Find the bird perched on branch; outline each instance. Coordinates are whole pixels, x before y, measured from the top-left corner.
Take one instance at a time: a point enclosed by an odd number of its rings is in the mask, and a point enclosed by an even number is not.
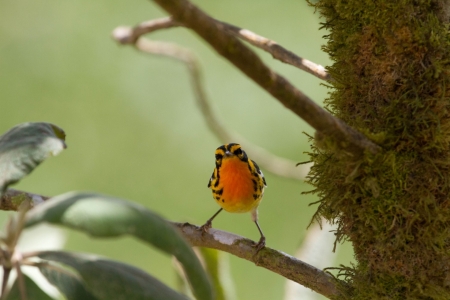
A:
[[[216,166],[210,179],[207,188],[211,188],[214,199],[221,207],[201,228],[205,233],[212,225],[212,220],[223,210],[233,213],[240,213],[251,212],[252,219],[255,223],[260,233],[260,239],[258,243],[254,245],[258,251],[265,246],[265,237],[258,223],[258,207],[262,199],[266,185],[266,182],[263,174],[256,162],[248,158],[247,154],[242,149],[240,145],[235,143],[230,143],[217,148],[215,152],[215,162]]]

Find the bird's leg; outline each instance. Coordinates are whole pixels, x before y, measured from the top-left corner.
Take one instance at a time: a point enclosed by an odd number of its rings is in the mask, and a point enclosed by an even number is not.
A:
[[[257,221],[255,219],[255,223],[259,231],[261,236],[259,242],[252,247],[256,247],[257,251],[257,253],[263,248],[265,247],[265,241],[266,239]]]
[[[212,220],[224,209],[222,208],[218,210],[211,218],[206,221],[207,222],[198,229],[202,231],[202,234],[207,232],[212,226]]]
[[[255,223],[260,233],[260,237],[261,235],[259,242],[253,245],[253,247],[256,247],[257,251],[256,253],[258,253],[261,249],[265,247],[265,241],[266,239],[258,223],[258,213],[257,209],[254,209],[252,212],[252,219]]]

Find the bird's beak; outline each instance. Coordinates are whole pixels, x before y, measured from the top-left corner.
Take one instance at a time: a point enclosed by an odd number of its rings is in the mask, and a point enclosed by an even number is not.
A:
[[[230,151],[226,151],[225,154],[227,157],[233,156],[233,155]]]

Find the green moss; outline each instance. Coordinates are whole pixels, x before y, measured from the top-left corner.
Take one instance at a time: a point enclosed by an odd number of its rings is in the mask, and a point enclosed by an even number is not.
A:
[[[450,229],[450,202],[448,198],[450,190],[450,76],[450,42],[444,1],[392,0],[367,1],[321,0],[314,5],[324,17],[323,27],[329,30],[328,43],[324,48],[335,62],[328,70],[335,80],[326,104],[328,109],[348,124],[363,133],[383,148],[381,153],[358,158],[340,154],[340,145],[326,137],[316,135],[316,146],[310,155],[315,164],[309,176],[309,182],[315,186],[315,192],[319,197],[316,219],[321,216],[338,225],[337,240],[350,240],[353,244],[358,265],[342,269],[353,290],[352,294],[344,296],[353,299],[450,299],[450,258],[449,253]]]

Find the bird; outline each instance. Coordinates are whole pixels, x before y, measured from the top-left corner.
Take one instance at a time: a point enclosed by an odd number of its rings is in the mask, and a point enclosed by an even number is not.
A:
[[[264,190],[267,186],[265,178],[262,172],[256,162],[248,158],[246,153],[238,143],[230,143],[218,147],[215,152],[215,167],[207,186],[212,190],[213,199],[222,207],[200,228],[204,233],[211,227],[213,219],[223,210],[233,213],[242,213],[251,212],[252,221],[255,223],[260,234],[260,241],[254,245],[258,252],[265,247],[265,243],[266,239],[258,222],[258,207],[263,197]]]

